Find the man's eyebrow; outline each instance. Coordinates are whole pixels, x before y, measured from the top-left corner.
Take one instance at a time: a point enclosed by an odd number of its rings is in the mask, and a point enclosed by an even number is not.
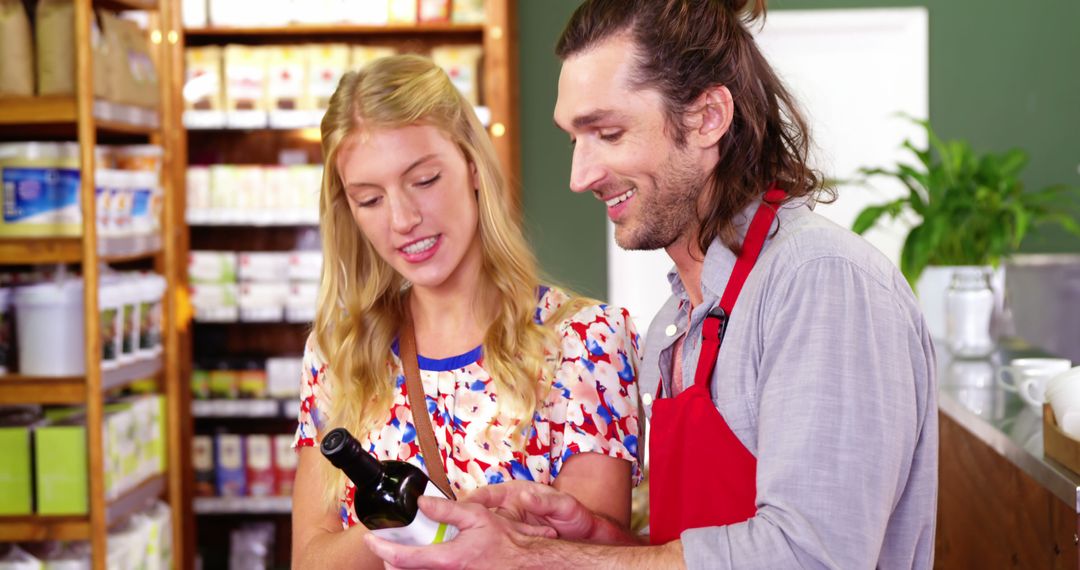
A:
[[[410,171],[428,161],[438,157],[438,153],[430,153],[419,158],[412,163],[403,171],[402,176],[407,175]],[[379,186],[376,184],[365,182],[350,182],[345,186],[352,188],[357,188],[367,186]]]
[[[571,123],[573,129],[578,130],[584,129],[602,121],[614,118],[619,118],[619,114],[611,110],[605,109],[599,109],[585,114],[574,117]],[[555,125],[559,128],[565,130],[563,126],[556,120]]]

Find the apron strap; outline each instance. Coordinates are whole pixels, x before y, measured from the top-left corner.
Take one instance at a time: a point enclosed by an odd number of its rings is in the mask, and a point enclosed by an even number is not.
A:
[[[774,185],[765,193],[763,203],[758,207],[750,224],[741,249],[719,303],[707,316],[702,328],[702,346],[695,372],[694,385],[705,386],[711,392],[711,388],[709,384],[726,330],[729,317],[743,286],[759,256],[780,204],[787,196],[786,192]]]

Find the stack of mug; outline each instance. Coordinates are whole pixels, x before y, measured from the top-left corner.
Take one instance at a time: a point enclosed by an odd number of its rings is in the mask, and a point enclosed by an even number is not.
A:
[[[1012,360],[1007,366],[1001,367],[998,372],[998,381],[1005,389],[1016,392],[1029,405],[1038,410],[1042,409],[1044,403],[1050,404],[1057,422],[1063,431],[1075,439],[1080,439],[1080,366],[1073,368],[1070,360],[1062,358],[1020,358]]]

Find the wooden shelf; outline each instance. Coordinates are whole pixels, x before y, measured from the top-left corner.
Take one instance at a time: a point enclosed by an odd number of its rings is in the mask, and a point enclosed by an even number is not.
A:
[[[196,497],[193,504],[193,508],[196,513],[202,515],[238,515],[261,514],[288,514],[292,512],[292,502],[290,497],[278,497]]]
[[[0,238],[0,265],[23,265],[53,263],[72,263],[81,261],[82,255],[82,241],[80,237],[66,237],[62,238]],[[0,110],[4,105],[0,104]]]
[[[17,129],[26,130],[28,135],[38,134],[26,127],[55,127],[49,131],[50,134],[66,134],[55,130],[56,127],[69,127],[73,135],[77,119],[77,105],[75,96],[43,96],[32,97],[0,98],[0,128],[6,130]],[[154,111],[142,110],[129,106],[102,101],[96,101],[95,106],[95,124],[99,132],[106,134],[135,135],[149,135],[157,133],[160,129],[156,125],[135,123],[111,118],[110,113],[125,117],[123,113],[154,116]]]
[[[74,123],[77,117],[76,102],[74,96],[44,96],[36,97],[0,98],[0,125],[48,124],[69,123]]]
[[[27,542],[49,540],[71,541],[76,540],[88,540],[91,534],[89,518],[85,516],[31,516],[0,517],[0,542]],[[166,487],[166,476],[158,474],[150,478],[108,504],[106,516],[107,526],[112,527],[145,507],[148,502],[163,495]]]
[[[86,516],[9,516],[0,518],[0,542],[25,542],[55,540],[64,541],[87,540],[90,535],[90,524]]]
[[[158,9],[159,3],[155,0],[139,1],[141,0],[93,0],[94,7],[101,7],[119,11],[133,10],[148,11],[154,11]]]
[[[86,380],[83,376],[65,377],[48,377],[14,375],[0,376],[0,405],[23,404],[80,404],[86,402]],[[159,356],[138,361],[102,372],[102,388],[106,391],[121,387],[133,381],[157,375],[162,371],[162,360]]]
[[[430,23],[412,24],[362,25],[342,23],[344,24],[303,24],[269,27],[210,27],[185,29],[184,33],[188,39],[226,39],[241,36],[255,37],[264,36],[335,36],[340,37],[362,35],[408,35],[412,36],[427,34],[481,34],[485,27],[479,24]]]

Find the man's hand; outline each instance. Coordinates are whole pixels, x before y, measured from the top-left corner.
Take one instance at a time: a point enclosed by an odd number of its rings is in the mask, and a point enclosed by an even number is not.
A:
[[[450,524],[459,529],[459,534],[449,542],[430,546],[405,546],[381,539],[368,532],[364,539],[369,549],[386,563],[389,568],[409,569],[416,568],[449,569],[482,568],[521,568],[538,560],[537,553],[533,550],[541,538],[554,538],[556,534],[552,528],[536,526],[503,517],[476,503],[456,503],[449,500],[420,496],[420,509],[433,520]]]
[[[592,512],[570,495],[559,491],[550,486],[526,481],[509,481],[496,485],[490,485],[479,488],[462,499],[462,503],[473,503],[481,505],[513,520],[531,525],[550,527],[557,532],[559,538],[571,540],[591,541],[599,521]]]

